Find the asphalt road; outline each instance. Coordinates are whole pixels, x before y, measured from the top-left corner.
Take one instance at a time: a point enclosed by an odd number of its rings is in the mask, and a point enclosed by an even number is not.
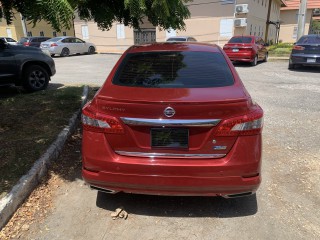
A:
[[[265,118],[262,177],[263,181],[257,195],[247,199],[226,199],[209,197],[164,197],[122,194],[116,195],[97,194],[86,187],[80,177],[66,182],[57,191],[53,200],[54,210],[39,224],[32,227],[33,233],[27,236],[31,239],[195,239],[320,239],[320,124],[320,69],[305,68],[298,71],[288,71],[286,62],[267,62],[252,68],[246,65],[237,65],[237,69],[246,87],[255,100],[262,106],[265,112]],[[69,58],[56,58],[57,74],[52,80],[52,84],[90,84],[101,85],[119,55],[95,55],[93,56],[77,56]],[[110,213],[122,205],[129,214],[128,220],[111,220]]]

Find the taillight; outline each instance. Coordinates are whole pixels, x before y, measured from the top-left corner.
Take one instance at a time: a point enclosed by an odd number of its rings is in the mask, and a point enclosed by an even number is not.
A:
[[[54,47],[59,46],[55,43],[53,43],[49,46]]]
[[[23,45],[26,46],[30,46],[30,42],[24,42]]]
[[[305,47],[295,45],[294,47],[293,45],[293,50],[299,50],[300,51],[305,49]]]
[[[113,133],[117,134],[124,133],[124,130],[121,124],[114,117],[102,114],[96,113],[94,113],[84,108],[82,112],[82,124],[84,129],[90,131],[106,133]]]
[[[255,111],[245,115],[229,119],[224,120],[218,127],[215,135],[218,136],[229,136],[250,135],[256,135],[261,133],[262,132],[263,124],[263,109],[259,109]]]

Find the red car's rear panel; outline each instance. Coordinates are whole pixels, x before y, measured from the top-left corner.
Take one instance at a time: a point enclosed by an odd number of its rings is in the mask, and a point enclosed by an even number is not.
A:
[[[112,83],[117,71],[124,60],[126,54],[136,54],[140,52],[177,52],[209,52],[213,54],[225,54],[216,46],[201,44],[156,44],[142,47],[134,47],[130,49],[123,55],[94,99],[84,107],[83,114],[90,117],[84,125],[83,136],[83,177],[88,183],[96,188],[135,193],[174,195],[218,195],[227,196],[235,194],[249,194],[256,191],[260,183],[261,137],[261,129],[246,129],[242,127],[244,122],[256,123],[262,119],[263,112],[258,105],[253,104],[230,61],[226,60],[234,81],[232,85],[220,87],[198,88],[152,88],[122,86]],[[99,119],[101,126],[107,122],[110,129],[105,130],[89,126],[90,118]]]

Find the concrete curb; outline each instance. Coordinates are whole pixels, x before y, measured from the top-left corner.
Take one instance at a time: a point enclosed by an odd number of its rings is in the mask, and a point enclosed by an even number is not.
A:
[[[0,230],[4,227],[18,208],[31,193],[39,183],[43,176],[47,175],[48,168],[51,162],[56,160],[61,152],[67,139],[75,130],[79,122],[79,117],[81,112],[81,108],[75,112],[71,118],[70,118],[68,126],[63,129],[59,134],[54,142],[50,146],[44,154],[35,162],[33,166],[26,175],[22,176],[16,185],[12,189],[4,198],[0,199]],[[87,100],[89,90],[89,86],[84,86],[82,97],[82,101],[81,106],[85,104]]]

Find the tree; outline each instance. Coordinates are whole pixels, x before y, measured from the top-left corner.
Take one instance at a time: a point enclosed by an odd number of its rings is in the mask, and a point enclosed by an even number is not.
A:
[[[135,28],[139,28],[139,25],[146,16],[153,25],[166,29],[172,28],[175,29],[184,29],[185,25],[184,20],[191,15],[186,5],[184,4],[192,0],[0,0],[0,18],[4,17],[9,25],[12,22],[15,11],[19,12],[24,16],[27,21],[31,21],[35,24],[40,21],[44,20],[51,24],[56,31],[60,31],[62,27],[70,28],[72,24],[72,20],[77,11],[81,19],[89,21],[93,19],[102,30],[108,30],[112,27],[112,23],[116,21]]]

